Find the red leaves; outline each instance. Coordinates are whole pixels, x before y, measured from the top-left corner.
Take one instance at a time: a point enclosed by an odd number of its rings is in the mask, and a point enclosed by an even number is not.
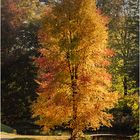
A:
[[[46,62],[46,58],[44,57],[40,57],[35,60],[38,64],[42,64]]]
[[[46,73],[41,75],[42,79],[47,80],[53,79],[53,76],[55,76],[51,73]]]
[[[41,30],[39,30],[38,33],[38,38],[41,43],[43,42],[43,43],[48,41],[49,39],[48,34],[45,32]]]
[[[101,17],[102,15],[102,20],[105,25],[108,24],[109,20],[109,17],[104,15],[101,9],[97,9],[96,11],[98,15],[99,14]]]
[[[12,11],[16,11],[17,13],[17,7],[15,3],[13,2],[10,3],[9,1],[9,9]]]
[[[15,0],[6,0],[4,3],[3,12],[5,10],[7,14],[10,14],[5,18],[8,18],[12,27],[14,28],[19,27],[22,23],[23,22],[25,15],[25,11],[27,11],[23,9],[18,7],[19,1],[17,0],[13,1]]]
[[[106,48],[105,51],[105,55],[109,57],[113,57],[115,54],[115,53],[112,49]]]
[[[90,81],[91,80],[89,75],[85,76],[81,76],[80,79],[80,83],[83,84],[89,83]]]
[[[103,80],[111,81],[112,77],[111,74],[108,73],[104,71],[105,72],[98,72],[97,75],[99,77],[105,79]]]
[[[50,6],[46,8],[44,12],[46,17],[47,16],[52,12],[52,6],[51,8]]]
[[[38,66],[41,68],[45,68],[46,66],[46,58],[44,57],[38,57],[40,58],[35,58],[35,62],[37,65]]]
[[[101,65],[104,66],[109,66],[110,64],[110,62],[106,60],[102,61]]]
[[[106,80],[111,81],[112,80],[112,76],[110,74],[106,73],[105,72],[104,76]]]

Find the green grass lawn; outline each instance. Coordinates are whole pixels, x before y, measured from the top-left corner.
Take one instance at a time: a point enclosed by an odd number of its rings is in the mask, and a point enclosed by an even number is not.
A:
[[[12,133],[14,133],[15,135],[16,131],[16,130],[6,125],[2,124],[1,125],[1,132]]]

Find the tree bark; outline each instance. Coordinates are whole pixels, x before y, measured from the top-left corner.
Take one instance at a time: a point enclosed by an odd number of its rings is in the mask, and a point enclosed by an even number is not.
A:
[[[127,79],[125,75],[124,78],[123,82],[124,90],[124,95],[127,95]]]
[[[76,140],[77,134],[78,133],[77,130],[77,86],[76,79],[73,79],[72,84],[72,88],[73,92],[72,90],[73,94],[73,122],[72,126],[73,124],[73,129],[72,133],[71,140]]]
[[[78,133],[78,129],[77,124],[78,126],[77,121],[77,111],[78,103],[77,99],[78,101],[77,96],[78,93],[77,88],[77,77],[78,79],[77,74],[77,70],[74,66],[72,70],[71,80],[72,84],[71,82],[72,90],[72,94],[73,92],[72,96],[73,100],[73,105],[72,103],[73,107],[73,121],[72,128],[73,126],[72,130],[73,128],[71,138],[70,140],[76,140],[77,138]]]

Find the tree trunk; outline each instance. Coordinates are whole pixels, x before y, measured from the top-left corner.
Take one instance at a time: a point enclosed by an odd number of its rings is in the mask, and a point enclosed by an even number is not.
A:
[[[74,78],[72,81],[72,88],[73,92],[72,90],[73,94],[73,125],[72,123],[73,128],[71,138],[71,140],[76,140],[77,138],[78,131],[77,128],[77,124],[78,126],[77,121],[77,81],[75,80],[78,80]]]
[[[123,84],[124,88],[124,95],[127,95],[127,79],[125,75],[124,78]]]

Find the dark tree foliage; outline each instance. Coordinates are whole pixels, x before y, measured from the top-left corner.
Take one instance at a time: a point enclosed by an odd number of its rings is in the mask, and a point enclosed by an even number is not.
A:
[[[31,65],[31,61],[28,55],[30,54],[27,54],[23,55],[18,58],[12,58],[14,59],[10,62],[6,64],[3,64],[2,69],[2,111],[2,123],[15,127],[20,121],[27,121],[29,118],[30,120],[30,112],[29,106],[35,97],[35,93],[34,90],[36,87],[36,85],[33,79],[35,78],[35,70],[34,66]]]
[[[34,80],[36,76],[36,68],[33,64],[32,61],[33,63],[32,57],[38,55],[36,50],[39,47],[37,39],[37,33],[39,25],[38,26],[38,23],[31,24],[33,23],[23,23],[19,25],[21,26],[12,26],[11,22],[13,18],[14,14],[10,13],[8,8],[7,1],[2,1],[2,19],[1,23],[2,29],[2,39],[1,48],[2,52],[1,55],[2,59],[1,68],[1,97],[2,95],[1,104],[1,119],[2,123],[11,126],[16,129],[17,129],[18,132],[22,133],[27,133],[24,131],[22,132],[21,129],[22,128],[25,130],[31,130],[26,128],[29,127],[31,128],[36,126],[32,125],[34,119],[31,119],[30,106],[32,102],[37,96],[35,93],[35,89],[37,88],[37,84]]]

